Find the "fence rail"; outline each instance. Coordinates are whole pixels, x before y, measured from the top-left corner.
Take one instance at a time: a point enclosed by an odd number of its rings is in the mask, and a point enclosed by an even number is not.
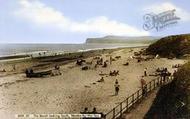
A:
[[[142,99],[146,96],[153,90],[160,86],[164,85],[170,82],[174,78],[171,76],[165,79],[161,77],[155,79],[149,82],[144,86],[147,87],[146,90],[140,89],[134,93],[132,94],[120,103],[107,113],[104,115],[104,119],[117,119],[118,117],[122,117],[122,114],[125,112],[129,112],[131,108],[132,108],[137,104],[142,101]]]

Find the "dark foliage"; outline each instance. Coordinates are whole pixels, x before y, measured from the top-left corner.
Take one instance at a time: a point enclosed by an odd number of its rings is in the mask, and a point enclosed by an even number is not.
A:
[[[187,63],[177,71],[177,72],[174,76],[174,80],[169,84],[162,87],[159,91],[150,109],[144,118],[147,119],[180,119],[178,118],[189,119],[190,117],[190,76],[190,63]]]
[[[177,35],[165,37],[150,45],[146,50],[146,51],[148,54],[152,54],[154,55],[158,54],[163,57],[177,57],[177,58],[190,53],[190,34],[185,34],[183,35]]]

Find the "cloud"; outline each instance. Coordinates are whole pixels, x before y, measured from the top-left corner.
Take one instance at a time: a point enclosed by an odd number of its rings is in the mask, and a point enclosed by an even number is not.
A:
[[[166,3],[152,5],[145,8],[144,7],[144,11],[148,12],[159,13],[169,10],[171,10],[175,9],[176,11],[176,15],[181,18],[182,21],[190,21],[190,13],[187,11],[179,7],[178,7],[175,5],[169,2],[164,2]]]
[[[86,20],[82,22],[80,22],[73,20],[66,16],[61,12],[56,10],[53,8],[49,7],[37,0],[33,1],[25,0],[19,0],[19,9],[17,9],[14,13],[16,16],[24,19],[31,22],[35,23],[36,25],[43,26],[49,26],[57,28],[63,31],[75,32],[84,33],[90,33],[88,32],[110,35],[119,35],[138,36],[142,36],[149,35],[149,32],[142,30],[140,30],[136,28],[125,23],[123,23],[113,20],[111,20],[105,16],[99,16],[92,18]]]

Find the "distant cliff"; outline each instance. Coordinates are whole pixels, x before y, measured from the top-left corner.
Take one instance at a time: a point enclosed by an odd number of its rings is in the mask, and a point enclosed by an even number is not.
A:
[[[157,40],[161,38],[159,37],[146,36],[138,37],[131,37],[115,36],[104,36],[106,37],[98,38],[87,38],[86,43],[138,43],[149,44],[155,42]]]

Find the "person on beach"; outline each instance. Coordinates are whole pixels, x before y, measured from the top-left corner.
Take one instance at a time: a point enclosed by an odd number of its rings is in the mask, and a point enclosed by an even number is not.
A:
[[[105,61],[102,67],[107,67],[107,65],[106,61]]]
[[[141,82],[142,95],[145,96],[147,95],[147,87],[146,82],[143,77],[143,75],[140,82]]]
[[[101,77],[100,81],[99,79],[98,82],[104,82],[104,77]]]
[[[96,114],[97,112],[96,107],[94,107],[92,113],[92,114]]]
[[[120,86],[117,79],[116,79],[115,83],[114,87],[115,85],[115,95],[118,95],[119,91],[119,88]]]
[[[110,56],[110,66],[112,63],[112,56]]]
[[[83,113],[86,114],[88,113],[88,108],[86,106]]]
[[[167,68],[164,68],[162,72],[161,73],[161,78],[163,81],[164,84],[166,81],[167,74],[168,72]]]
[[[116,70],[113,71],[114,76],[116,76]]]
[[[98,66],[97,62],[94,66],[95,71],[96,70]]]
[[[146,82],[143,77],[142,77],[140,81],[141,83],[141,87],[143,90],[143,88],[146,84]]]
[[[144,71],[144,76],[147,76],[147,68],[145,68]]]
[[[57,65],[55,65],[55,70],[59,70],[61,68]]]

